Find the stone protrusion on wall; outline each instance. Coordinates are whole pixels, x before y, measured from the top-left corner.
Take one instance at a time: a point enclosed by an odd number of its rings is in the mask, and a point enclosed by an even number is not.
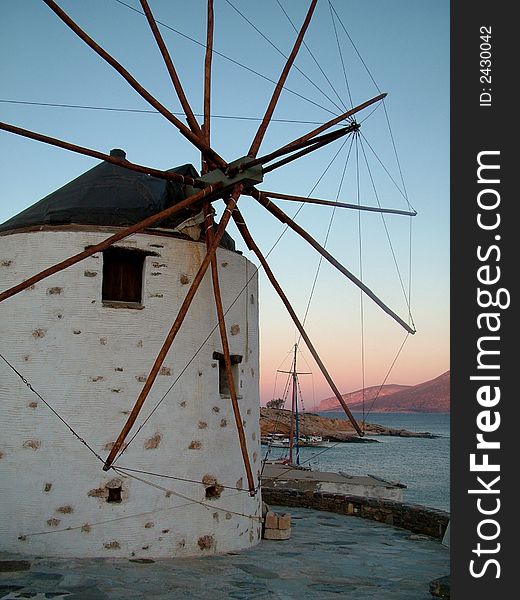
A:
[[[213,536],[209,535],[204,535],[199,538],[197,543],[198,543],[199,548],[202,550],[209,550],[213,548],[215,543]]]
[[[144,443],[144,449],[156,449],[159,445],[161,441],[162,437],[162,435],[158,432],[157,431],[154,435],[147,439]]]
[[[23,442],[22,446],[25,448],[31,449],[35,451],[39,450],[41,446],[41,441],[32,439],[31,440],[27,440]]]
[[[277,513],[270,511],[266,513],[264,520],[264,539],[275,540],[283,540],[290,539],[291,533],[291,515],[287,513]]]
[[[51,287],[47,289],[47,295],[59,295],[62,293],[63,289],[64,288],[58,287]]]
[[[106,549],[113,550],[121,548],[120,547],[120,543],[116,540],[112,540],[114,541],[104,543],[103,546]]]

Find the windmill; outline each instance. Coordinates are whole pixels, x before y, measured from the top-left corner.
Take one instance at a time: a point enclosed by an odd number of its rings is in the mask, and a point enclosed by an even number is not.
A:
[[[214,305],[217,318],[221,352],[214,353],[215,366],[221,371],[222,383],[231,404],[245,484],[235,486],[240,493],[246,491],[251,500],[246,517],[250,526],[246,529],[250,545],[258,538],[259,482],[252,465],[251,452],[252,444],[244,425],[243,403],[239,397],[237,365],[241,359],[230,350],[229,329],[222,297],[222,262],[219,267],[218,253],[230,222],[234,222],[246,245],[260,263],[269,281],[280,298],[323,375],[359,435],[363,433],[263,254],[253,238],[238,204],[241,195],[249,196],[278,221],[286,225],[313,247],[320,255],[409,333],[414,333],[414,328],[400,317],[357,277],[275,203],[276,199],[347,208],[354,206],[344,203],[277,193],[263,189],[264,176],[345,136],[355,136],[361,127],[354,117],[362,111],[382,101],[386,95],[382,93],[345,111],[268,154],[260,155],[260,149],[290,71],[311,21],[318,0],[311,1],[291,51],[282,70],[257,131],[244,155],[229,162],[219,155],[211,140],[211,97],[213,42],[213,2],[209,0],[207,11],[207,34],[204,76],[204,116],[200,125],[194,114],[147,0],[140,0],[143,11],[159,49],[185,115],[186,123],[165,107],[114,58],[100,46],[53,0],[43,0],[56,16],[110,66],[144,99],[168,121],[201,153],[201,173],[176,169],[166,171],[130,162],[120,150],[107,154],[6,123],[0,125],[4,131],[102,160],[104,164],[166,182],[179,192],[169,206],[118,230],[108,237],[96,242],[11,286],[0,294],[0,302],[7,300],[45,280],[92,257],[108,257],[110,249],[137,233],[143,234],[173,219],[176,225],[202,224],[206,249],[192,275],[174,318],[150,368],[142,381],[143,385],[116,438],[104,457],[94,452],[107,473],[139,479],[139,474],[116,463],[136,437],[136,423],[151,391],[161,374],[166,358],[185,328],[188,312],[200,294],[206,272],[210,270]],[[124,501],[124,487],[118,477],[106,482],[106,489],[98,495],[113,507]],[[208,508],[209,502],[219,498],[224,487],[211,473],[205,480],[195,482],[204,485],[206,501],[186,499]],[[199,550],[221,551],[243,545],[226,544],[201,533],[196,540]],[[121,541],[104,541],[101,554],[114,556],[121,548]],[[218,225],[214,223],[212,204],[219,201],[225,202],[225,209]],[[78,550],[86,554],[100,555],[100,548],[93,544]],[[413,216],[416,212],[390,209],[379,210]],[[8,363],[29,386],[20,369]],[[28,535],[20,531],[19,542],[27,542]],[[197,545],[188,543],[189,554]],[[79,552],[74,544],[68,552]],[[356,209],[377,210],[356,205]],[[63,515],[69,505],[62,504]],[[156,549],[158,556],[166,550]],[[227,515],[234,512],[219,509]],[[89,444],[73,431],[84,443]]]

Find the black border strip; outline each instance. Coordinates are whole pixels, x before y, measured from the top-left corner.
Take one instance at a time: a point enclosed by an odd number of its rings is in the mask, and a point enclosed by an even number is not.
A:
[[[451,362],[451,426],[452,430],[451,477],[451,597],[460,600],[500,599],[514,596],[513,561],[518,552],[516,537],[518,526],[513,485],[518,476],[519,452],[513,430],[519,400],[515,388],[514,374],[520,367],[513,364],[518,354],[516,304],[513,289],[515,274],[519,272],[515,239],[519,198],[513,184],[520,169],[514,162],[520,152],[511,149],[514,132],[519,130],[513,90],[518,71],[516,61],[520,31],[512,12],[514,4],[507,1],[453,0],[451,4]],[[480,426],[494,428],[500,420],[497,430],[484,433],[484,440],[500,442],[500,449],[476,449],[480,413]],[[482,463],[486,453],[490,464],[499,465],[500,471],[470,471],[470,454],[475,454],[475,462]],[[501,167],[494,170],[484,168],[478,183],[478,156],[482,163]],[[498,393],[495,388],[500,388],[500,401],[493,407],[480,404],[477,397],[492,404]],[[471,380],[472,376],[488,377],[499,376],[499,380]],[[483,307],[491,296],[500,306]],[[493,490],[486,492],[478,477]],[[493,280],[500,275],[496,283],[481,283],[484,279]],[[478,288],[490,293],[482,293],[478,302]],[[483,510],[498,512],[484,516]],[[486,318],[481,315],[491,313],[497,316]],[[485,27],[492,30],[488,39]],[[490,485],[497,475],[501,480]],[[469,494],[474,489],[481,492]]]

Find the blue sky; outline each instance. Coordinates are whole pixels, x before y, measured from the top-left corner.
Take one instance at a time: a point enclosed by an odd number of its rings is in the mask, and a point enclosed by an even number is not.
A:
[[[418,333],[408,338],[387,382],[413,384],[436,376],[449,368],[449,2],[445,0],[366,0],[362,3],[335,0],[332,4],[343,22],[335,21],[341,52],[340,56],[328,0],[319,1],[305,41],[335,89],[331,88],[306,48],[302,47],[295,63],[315,84],[293,68],[273,118],[265,138],[260,154],[281,146],[337,114],[343,102],[348,108],[384,91],[388,93],[384,107],[360,113],[362,143],[353,145],[345,168],[349,139],[325,174],[312,195],[341,201],[406,209],[391,133],[397,149],[408,200],[418,212],[412,223],[412,268],[411,307]],[[3,1],[0,20],[2,100],[147,110],[151,107],[82,42],[41,1]],[[308,331],[343,393],[382,382],[404,338],[404,331],[369,301],[364,299],[364,352],[361,360],[360,292],[328,264],[322,263],[307,319]],[[1,120],[105,152],[115,147],[124,148],[130,161],[164,169],[188,162],[199,168],[199,153],[166,120],[157,114],[33,106],[0,102]],[[358,212],[336,210],[326,247],[406,320],[407,306],[402,289],[409,289],[409,218],[365,213],[361,219],[361,269]],[[169,109],[180,112],[180,106],[137,0],[85,0],[81,2],[61,0],[60,5]],[[97,164],[95,160],[1,132],[0,137],[0,223]],[[215,0],[215,50],[275,81],[286,59],[234,10],[234,5],[284,54],[289,55],[296,34],[276,0],[254,2]],[[274,84],[218,54],[214,58],[213,103],[212,146],[229,162],[246,154],[259,121],[219,118],[223,116],[262,117]],[[201,113],[206,3],[149,0],[156,19],[171,28],[160,27],[195,113]],[[262,402],[272,395],[275,370],[282,365],[297,338],[292,323],[265,278],[261,275],[261,318]],[[268,257],[271,265],[301,318],[305,312],[320,257],[292,232],[286,232]],[[262,189],[307,196],[341,146],[341,140],[265,177]],[[285,228],[247,196],[239,201],[253,235],[266,254]],[[331,208],[305,206],[296,219],[322,244],[333,212]],[[332,394],[303,346],[302,358],[314,373],[304,392],[317,401]],[[298,28],[304,18],[307,2],[282,0],[283,7]],[[292,216],[300,205],[279,201],[279,206]],[[238,234],[231,230],[239,248],[245,250]],[[355,50],[342,27],[343,23],[355,45]]]

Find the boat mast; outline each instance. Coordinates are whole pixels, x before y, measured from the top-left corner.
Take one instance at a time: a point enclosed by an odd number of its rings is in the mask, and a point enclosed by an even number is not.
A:
[[[288,459],[290,464],[293,464],[293,449],[296,448],[296,464],[299,464],[299,430],[298,403],[297,399],[298,395],[298,374],[313,374],[310,372],[297,372],[297,353],[298,345],[294,344],[294,356],[291,369],[290,371],[279,370],[278,372],[287,373],[291,374],[292,378],[292,389],[291,412],[290,424],[289,443],[289,455]],[[296,442],[293,441],[296,437]]]
[[[292,374],[292,395],[291,418],[289,442],[289,460],[290,464],[293,464],[293,447],[296,446],[296,464],[299,464],[299,430],[298,415],[297,392],[297,369],[296,365],[297,355],[297,344],[294,345],[294,354]],[[296,438],[296,443],[294,443],[294,438]]]

